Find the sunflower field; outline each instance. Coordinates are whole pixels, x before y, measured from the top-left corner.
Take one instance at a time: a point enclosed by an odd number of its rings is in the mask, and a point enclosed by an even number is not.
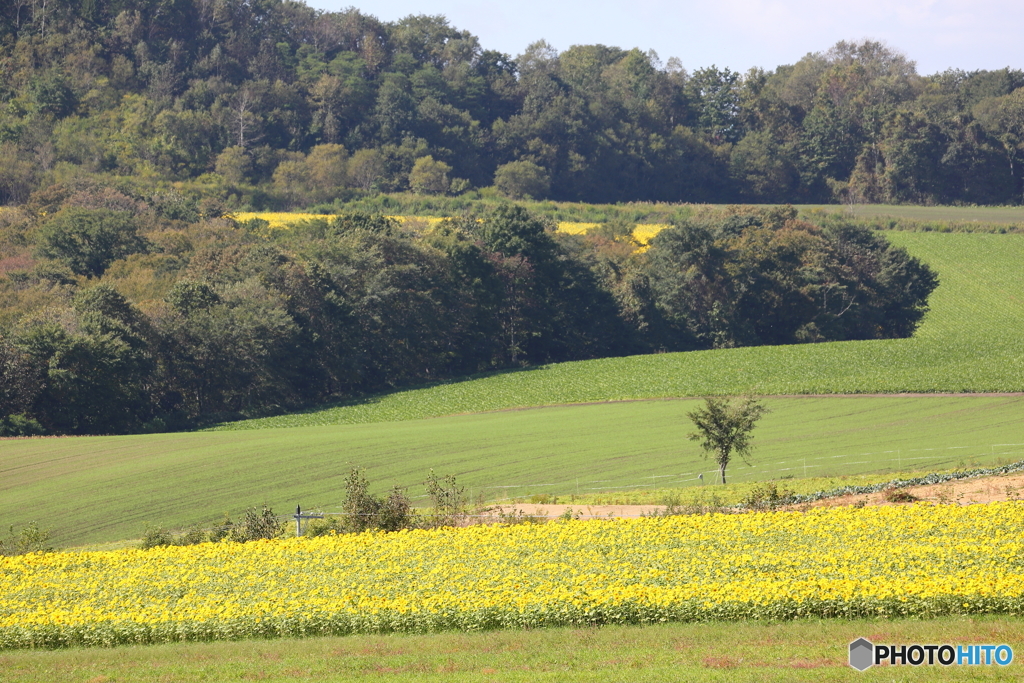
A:
[[[103,552],[38,554],[0,558],[0,648],[22,648],[399,631],[411,632],[724,619],[789,619],[806,617],[909,616],[978,613],[1020,613],[1024,607],[1024,545],[1018,532],[1024,523],[1024,503],[1010,502],[966,506],[919,504],[908,506],[824,508],[809,511],[703,515],[491,526],[337,536]]]

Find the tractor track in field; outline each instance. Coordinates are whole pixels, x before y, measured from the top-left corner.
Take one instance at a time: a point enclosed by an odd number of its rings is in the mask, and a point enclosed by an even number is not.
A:
[[[862,393],[840,394],[777,394],[751,395],[756,399],[824,398],[908,398],[967,398],[971,397],[988,398],[1005,398],[1024,397],[1024,392],[971,392],[953,393],[934,392],[930,393]],[[593,401],[553,403],[540,405],[508,407],[489,410],[459,413],[461,415],[496,413],[532,410],[560,407],[591,406],[624,403],[666,401],[700,400],[705,396],[692,396],[674,397],[659,397],[615,399]],[[432,417],[452,417],[446,414]]]

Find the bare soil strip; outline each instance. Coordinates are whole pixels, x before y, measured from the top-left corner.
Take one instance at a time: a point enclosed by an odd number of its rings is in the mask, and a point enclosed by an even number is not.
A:
[[[952,481],[939,484],[909,487],[904,490],[919,500],[938,503],[962,505],[1024,499],[1024,472]],[[660,513],[664,506],[652,505],[599,505],[585,506],[566,504],[529,504],[525,503],[498,508],[506,514],[518,514],[555,519],[566,514],[575,519],[632,518]],[[810,507],[830,507],[852,505],[884,505],[901,504],[887,501],[885,491],[868,494],[854,494],[820,500],[813,503],[789,506],[784,509],[798,510]]]

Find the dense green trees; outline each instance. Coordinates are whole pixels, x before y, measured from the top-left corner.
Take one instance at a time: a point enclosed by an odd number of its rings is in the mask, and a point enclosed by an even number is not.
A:
[[[111,262],[145,250],[145,242],[138,234],[138,228],[133,218],[128,212],[97,209],[68,208],[60,211],[44,224],[41,228],[39,250],[41,255],[64,263],[77,275],[100,276]]]
[[[1020,104],[1024,73],[1018,70],[920,75],[907,57],[874,41],[843,42],[791,65],[741,74],[711,65],[686,71],[675,59],[663,66],[655,54],[600,45],[576,45],[561,53],[540,41],[515,58],[482,47],[477,39],[438,16],[413,16],[388,24],[353,9],[327,13],[285,0],[125,0],[103,3],[74,0],[12,1],[0,8],[0,155],[0,202],[23,203],[32,192],[72,173],[117,176],[147,187],[168,179],[228,206],[299,207],[374,191],[458,192],[495,185],[509,197],[527,196],[590,201],[844,201],[1016,203],[1022,199]]]
[[[798,220],[793,209],[730,211],[713,220],[685,221],[661,232],[646,251],[630,240],[630,224],[609,223],[585,236],[556,233],[551,224],[517,205],[505,204],[479,218],[450,218],[433,227],[363,213],[306,221],[287,229],[268,230],[266,222],[205,219],[173,196],[131,197],[106,188],[81,186],[75,191],[57,188],[34,195],[32,205],[53,209],[8,218],[0,239],[18,250],[0,280],[0,428],[5,434],[56,433],[81,434],[174,429],[215,419],[271,413],[416,383],[526,365],[645,352],[904,336],[913,333],[936,281],[932,271],[872,233],[841,222],[819,227]],[[68,269],[63,252],[45,251],[54,230],[51,216],[125,218],[110,209],[74,210],[68,203],[134,205],[133,222],[145,251],[124,251],[100,269]]]
[[[285,0],[12,0],[0,11],[0,227],[0,418],[6,431],[88,433],[173,428],[221,416],[265,413],[410,383],[521,365],[626,353],[910,335],[936,280],[928,268],[869,233],[840,224],[820,228],[798,221],[792,211],[735,212],[724,220],[683,222],[662,233],[646,252],[634,249],[627,225],[611,223],[586,236],[563,235],[523,209],[507,205],[487,215],[451,219],[430,230],[376,216],[346,215],[277,232],[257,220],[239,226],[219,217],[237,208],[301,208],[408,190],[435,197],[489,187],[506,196],[601,201],[777,202],[836,201],[1015,203],[1022,199],[1024,71],[919,73],[906,57],[875,42],[840,43],[791,65],[740,74],[713,66],[691,71],[637,49],[581,44],[559,53],[541,40],[515,58],[483,48],[475,37],[436,16],[413,16],[388,24],[354,9],[327,13]]]
[[[647,255],[652,297],[669,330],[664,346],[674,350],[910,336],[925,313],[928,294],[939,284],[933,272],[919,261],[867,230],[839,223],[822,229],[796,219],[794,210],[776,209],[736,215],[717,224],[685,223],[659,233]]]

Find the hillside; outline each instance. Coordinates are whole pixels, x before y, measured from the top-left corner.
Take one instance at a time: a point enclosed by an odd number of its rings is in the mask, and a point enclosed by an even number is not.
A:
[[[1006,332],[1024,328],[1024,277],[1018,265],[1024,261],[1024,235],[949,234],[888,232],[885,237],[938,270],[940,285],[930,298],[930,310],[914,338],[702,351],[678,354],[661,354],[565,363],[379,396],[355,404],[276,417],[223,424],[221,430],[388,421],[516,407],[678,396],[698,396],[711,393],[806,394],[972,392],[1024,392],[1024,338]]]
[[[1021,341],[1004,331],[1022,329],[1020,264],[1024,243],[1022,235],[894,234],[890,235],[936,267],[942,281],[921,331],[913,339],[727,350],[561,364],[381,397],[362,405],[228,425],[234,431],[5,441],[0,480],[0,516],[18,526],[34,520],[55,528],[58,543],[87,543],[139,536],[147,523],[180,526],[215,523],[226,510],[237,516],[245,507],[267,502],[283,513],[296,505],[333,507],[340,502],[343,478],[351,466],[364,466],[376,491],[400,483],[416,497],[428,469],[457,474],[469,493],[490,499],[542,493],[562,495],[632,487],[694,486],[696,473],[706,467],[694,446],[684,441],[686,400],[604,403],[633,393],[648,396],[684,396],[716,391],[760,389],[767,394],[831,391],[1021,391]],[[729,475],[737,481],[796,475],[838,476],[863,472],[989,464],[1021,459],[1023,397],[836,397],[767,398],[772,411],[758,430],[755,468],[732,467]],[[593,400],[602,404],[416,419],[427,415]]]
[[[4,441],[0,480],[0,514],[7,523],[20,526],[33,520],[55,529],[54,540],[60,544],[84,544],[142,536],[147,524],[177,527],[218,524],[226,511],[236,519],[246,507],[267,503],[282,515],[296,508],[338,510],[344,496],[344,479],[354,465],[363,468],[378,493],[395,485],[408,486],[413,502],[422,503],[427,472],[455,473],[469,496],[494,500],[538,494],[563,496],[642,488],[698,487],[697,473],[703,472],[708,486],[715,482],[715,467],[702,459],[698,448],[684,439],[691,426],[683,414],[697,405],[695,400],[665,400],[511,411],[388,423],[269,429],[228,432]],[[727,472],[731,482],[810,476],[837,477],[850,474],[992,465],[1024,459],[1024,437],[1019,418],[1024,410],[1024,396],[1006,397],[897,397],[773,398],[766,401],[772,412],[757,429],[754,468],[735,462]]]
[[[1021,199],[1020,111],[1024,100],[1024,73],[1019,68],[920,75],[912,58],[876,41],[841,42],[789,65],[765,65],[743,74],[716,65],[663,63],[644,45],[575,45],[560,53],[543,40],[523,47],[517,56],[496,51],[442,16],[412,15],[395,22],[380,21],[369,7],[331,12],[284,0],[226,3],[201,0],[92,2],[19,0],[0,4],[0,151],[9,162],[0,167],[0,203],[20,203],[54,183],[91,177],[173,205],[175,193],[200,204],[204,215],[246,207],[268,209],[347,201],[381,192],[500,195],[582,201],[841,202],[1011,204]]]

